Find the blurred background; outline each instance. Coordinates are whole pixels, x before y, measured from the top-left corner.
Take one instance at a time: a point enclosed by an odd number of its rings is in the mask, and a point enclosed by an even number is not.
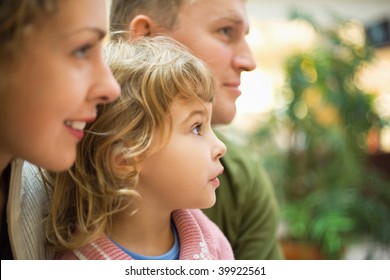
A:
[[[238,114],[232,126],[223,129],[238,141],[250,146],[271,176],[281,210],[281,220],[279,236],[287,259],[390,259],[390,27],[390,0],[246,0],[251,28],[248,39],[257,61],[257,70],[243,75],[241,88],[244,94],[238,99]]]

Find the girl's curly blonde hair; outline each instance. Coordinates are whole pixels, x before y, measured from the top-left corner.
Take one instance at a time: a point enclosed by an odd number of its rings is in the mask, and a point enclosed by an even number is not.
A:
[[[139,38],[131,43],[123,41],[110,42],[104,49],[104,55],[116,79],[121,87],[121,98],[111,103],[100,106],[97,120],[87,128],[87,133],[78,147],[75,165],[69,171],[50,175],[46,179],[54,188],[52,209],[49,217],[48,236],[50,242],[59,250],[72,250],[82,247],[103,233],[110,233],[113,214],[130,207],[136,211],[138,195],[135,188],[138,178],[137,163],[152,153],[167,141],[171,131],[170,103],[177,98],[196,100],[202,103],[213,101],[215,83],[211,72],[205,64],[182,46],[167,37]],[[160,146],[151,145],[156,136]],[[156,135],[157,128],[162,133]]]

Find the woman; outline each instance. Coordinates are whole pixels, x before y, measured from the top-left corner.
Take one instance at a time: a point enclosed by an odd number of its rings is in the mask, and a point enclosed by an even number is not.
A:
[[[46,199],[33,192],[20,196],[20,177],[22,162],[15,160],[20,158],[47,169],[55,171],[65,170],[74,163],[76,152],[76,145],[84,136],[83,129],[87,123],[93,122],[96,117],[96,108],[98,104],[110,102],[118,97],[120,90],[101,54],[102,41],[107,31],[107,4],[105,0],[85,0],[81,1],[47,0],[38,1],[28,0],[2,0],[0,4],[0,35],[1,39],[0,52],[0,128],[1,132],[0,143],[0,163],[1,259],[12,259],[43,258],[34,246],[34,235],[29,232],[29,228],[21,227],[20,222],[25,214],[23,206],[27,195],[30,202],[36,202],[36,195],[40,196],[39,204]],[[25,236],[31,238],[26,241]]]

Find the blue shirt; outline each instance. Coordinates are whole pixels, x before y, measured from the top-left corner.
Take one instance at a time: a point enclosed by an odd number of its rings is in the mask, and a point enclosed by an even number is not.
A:
[[[178,235],[176,228],[172,222],[172,227],[174,235],[174,244],[172,248],[166,253],[162,255],[158,256],[147,256],[138,254],[129,250],[112,240],[113,243],[115,244],[127,254],[132,258],[135,260],[178,260],[180,255],[180,243]]]

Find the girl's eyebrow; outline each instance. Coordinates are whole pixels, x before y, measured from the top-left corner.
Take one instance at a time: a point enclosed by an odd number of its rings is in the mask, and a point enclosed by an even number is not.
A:
[[[183,121],[182,124],[183,124],[187,123],[190,119],[197,115],[200,115],[201,117],[205,116],[205,110],[195,109],[191,111]]]

